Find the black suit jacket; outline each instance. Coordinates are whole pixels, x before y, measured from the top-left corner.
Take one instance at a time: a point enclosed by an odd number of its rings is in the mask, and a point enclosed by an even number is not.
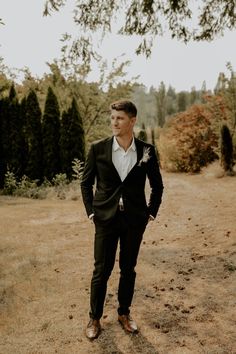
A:
[[[94,213],[94,217],[97,222],[102,221],[106,221],[114,217],[117,210],[120,197],[122,194],[125,212],[130,223],[138,224],[147,222],[149,215],[156,216],[160,205],[163,189],[163,185],[156,154],[154,146],[135,138],[135,143],[137,151],[137,162],[123,182],[122,182],[116,169],[112,161],[112,148],[113,138],[111,137],[92,144],[85,163],[81,186],[82,195],[84,203],[88,216]],[[146,177],[148,177],[151,190],[149,201],[146,203],[145,188]],[[143,156],[144,147],[150,148],[150,159],[146,162],[139,163]],[[96,180],[96,186],[94,192],[94,186]]]

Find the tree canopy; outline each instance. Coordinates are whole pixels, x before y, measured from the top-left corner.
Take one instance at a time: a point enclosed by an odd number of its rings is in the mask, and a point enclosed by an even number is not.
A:
[[[97,0],[75,0],[74,17],[74,21],[79,27],[81,35],[73,44],[73,49],[78,51],[86,57],[88,52],[93,55],[90,34],[100,30],[103,35],[112,31],[119,22],[119,26],[118,33],[124,35],[136,35],[140,36],[140,44],[136,50],[137,54],[143,53],[149,56],[151,52],[152,45],[155,38],[168,31],[170,32],[172,38],[176,38],[185,42],[192,40],[198,41],[203,40],[213,40],[216,36],[221,35],[227,29],[231,30],[236,28],[236,5],[235,0],[201,0],[194,2],[190,0],[116,0],[109,1]],[[44,15],[49,15],[54,11],[58,11],[66,4],[68,0],[46,0],[44,11]]]

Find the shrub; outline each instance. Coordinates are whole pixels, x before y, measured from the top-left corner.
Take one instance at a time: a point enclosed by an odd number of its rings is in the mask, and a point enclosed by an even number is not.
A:
[[[13,172],[7,171],[5,175],[4,186],[3,193],[9,195],[13,195],[16,190],[17,190],[18,184],[15,176]]]
[[[33,181],[31,180],[26,176],[24,175],[18,182],[13,172],[8,171],[5,175],[5,180],[4,185],[3,194],[31,198],[40,199],[44,199],[46,196],[45,192],[45,188],[37,186],[38,180]]]
[[[15,191],[14,195],[19,196],[37,199],[43,199],[40,195],[39,190],[40,192],[40,188],[38,185],[38,180],[33,181],[28,178],[28,177],[24,175],[18,183],[18,186],[16,190]]]
[[[216,159],[217,157],[215,150],[218,144],[218,139],[211,126],[211,114],[208,108],[203,105],[195,105],[190,107],[187,111],[178,114],[174,116],[163,130],[160,137],[158,146],[161,158],[161,164],[163,168],[169,171],[192,172],[199,172],[201,168]]]
[[[5,175],[5,183],[3,191],[4,194],[9,195],[18,196],[37,199],[54,198],[76,200],[78,200],[80,196],[80,183],[82,175],[83,167],[83,162],[77,159],[74,159],[72,168],[74,172],[73,177],[75,179],[70,182],[65,174],[58,174],[52,179],[52,183],[45,178],[43,183],[39,187],[38,180],[32,180],[24,175],[18,182],[13,172],[8,171]]]
[[[57,187],[62,187],[69,183],[68,182],[66,174],[60,173],[61,174],[56,174],[54,178],[53,176],[52,182],[52,186],[53,185]]]
[[[84,165],[84,162],[79,160],[79,158],[78,160],[77,158],[72,161],[72,168],[73,172],[72,177],[80,182],[82,177]]]
[[[56,174],[54,178],[53,176],[52,183],[52,184],[55,188],[56,196],[61,199],[65,199],[66,197],[66,185],[70,182],[67,179],[67,178],[66,174],[59,173],[61,174]]]

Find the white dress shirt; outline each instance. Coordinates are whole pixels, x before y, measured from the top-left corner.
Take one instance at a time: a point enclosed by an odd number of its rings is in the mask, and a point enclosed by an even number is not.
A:
[[[129,148],[128,148],[126,152],[118,143],[116,137],[113,137],[112,154],[112,161],[121,179],[121,181],[123,181],[134,166],[136,164],[137,160],[137,155],[134,137],[131,144]]]

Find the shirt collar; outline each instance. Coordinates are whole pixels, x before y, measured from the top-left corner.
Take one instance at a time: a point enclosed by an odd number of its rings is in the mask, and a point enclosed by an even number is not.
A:
[[[113,146],[112,144],[113,151],[117,151],[118,149],[122,149],[123,151],[123,149],[119,144],[115,136],[113,138]],[[132,142],[130,146],[127,151],[131,150],[132,149],[134,151],[136,151],[136,147],[134,138],[133,136]]]

